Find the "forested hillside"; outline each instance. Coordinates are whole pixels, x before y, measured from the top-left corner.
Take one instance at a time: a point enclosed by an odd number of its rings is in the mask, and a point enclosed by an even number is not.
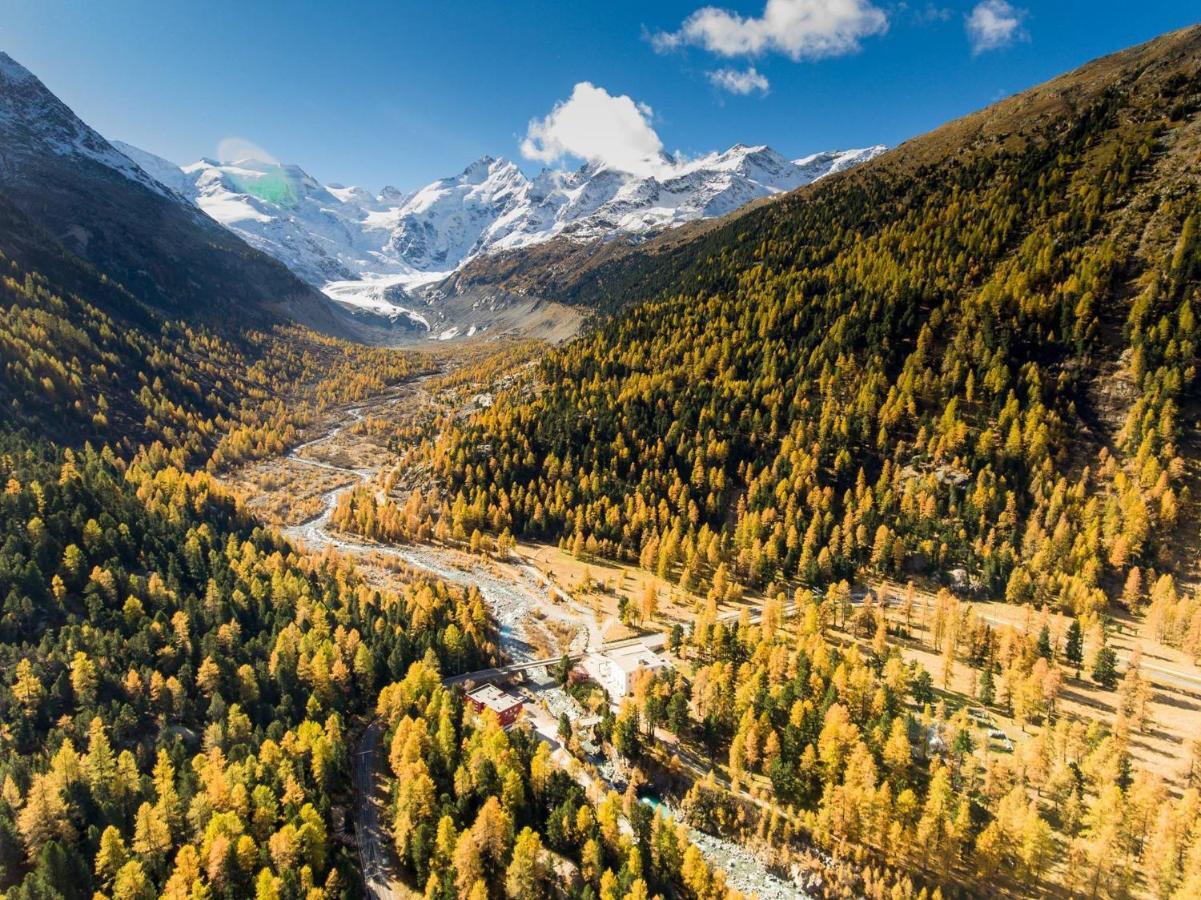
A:
[[[240,459],[280,452],[321,408],[375,392],[412,374],[420,363],[410,355],[347,345],[296,327],[260,332],[170,318],[50,240],[12,205],[0,199],[0,400],[4,427],[0,439],[0,663],[8,674],[0,691],[0,785],[0,885],[9,897],[288,896],[354,894],[359,876],[337,839],[349,801],[349,726],[354,715],[371,711],[376,690],[430,652],[428,664],[481,665],[494,654],[488,619],[479,598],[413,577],[397,592],[369,588],[344,564],[302,558],[248,517],[208,473]]]
[[[377,687],[402,676],[411,663],[474,665],[491,658],[491,640],[482,603],[438,584],[414,581],[400,594],[372,589],[338,563],[300,558],[245,516],[206,473],[188,474],[151,459],[128,465],[109,453],[57,451],[4,437],[0,457],[0,598],[0,663],[8,674],[0,691],[0,716],[7,725],[0,747],[0,875],[11,897],[147,897],[341,896],[357,877],[333,837],[348,804],[348,717],[369,710]]]
[[[1196,896],[1201,882],[1201,744],[1156,721],[1201,683],[1181,652],[1149,660],[1109,625],[1114,614],[1201,658],[1201,397],[1197,368],[1201,281],[1201,27],[1099,61],[901,147],[869,164],[733,218],[641,246],[553,257],[577,273],[528,272],[513,258],[495,262],[509,276],[566,286],[572,301],[619,313],[532,365],[530,345],[477,346],[426,395],[396,386],[434,368],[433,356],[358,346],[278,322],[292,278],[221,239],[215,275],[202,229],[176,209],[184,256],[136,213],[175,202],[107,158],[111,148],[2,55],[13,109],[35,110],[0,140],[27,139],[0,205],[0,788],[0,892],[6,898],[351,898],[362,892],[359,849],[395,848],[401,882],[430,898],[735,898],[683,829],[637,798],[648,783],[692,826],[820,865],[829,893],[921,899],[948,893]],[[540,571],[515,552],[514,536],[560,543],[578,562],[596,617],[561,645],[590,648],[604,618],[596,580],[631,629],[663,627],[664,667],[632,675],[623,700],[561,665],[538,730],[473,712],[442,677],[498,664],[502,639],[533,654],[514,616],[570,627],[577,602],[548,575],[531,605],[514,589],[494,621],[480,588]],[[303,523],[348,557],[303,554],[253,517],[219,479],[242,461],[283,456],[304,435],[323,434],[263,477],[324,511]],[[392,769],[383,836],[357,832],[363,787],[352,784],[352,739],[370,719]],[[74,209],[89,181],[58,184],[43,210],[35,182],[79,163],[53,139],[65,122],[102,193],[96,209]],[[599,557],[635,563],[657,576],[632,603],[624,568],[591,577]],[[1026,626],[985,617],[970,598],[1029,607]],[[255,317],[233,317],[243,263],[255,271]],[[453,558],[480,568],[430,567],[465,587],[420,574],[409,560]],[[423,547],[387,548],[326,527],[386,542],[412,538]],[[1013,741],[992,716],[1012,716]]]
[[[1155,592],[1167,639],[1201,650],[1201,624],[1182,585],[1195,575],[1197,537],[1197,311],[1201,269],[1198,201],[1201,197],[1201,29],[1190,29],[1101,61],[908,144],[857,170],[748,213],[669,255],[640,256],[606,277],[604,291],[625,290],[630,309],[544,361],[534,394],[515,392],[450,435],[434,451],[457,525],[563,540],[592,553],[635,560],[691,584],[709,579],[721,561],[751,585],[793,581],[820,586],[864,571],[951,581],[957,569],[976,592],[1088,614],[1119,598],[1136,608]]]
[[[565,255],[545,272],[515,255],[461,273],[535,292],[548,283],[601,310],[621,310],[420,447],[399,439],[400,463],[383,490],[346,494],[335,521],[380,540],[482,541],[481,533],[554,542],[616,580],[603,558],[632,562],[675,584],[695,616],[671,626],[650,590],[645,617],[670,630],[676,671],[644,679],[603,727],[618,754],[651,771],[672,770],[690,749],[703,758],[681,806],[690,823],[785,847],[809,841],[858,866],[856,893],[909,896],[921,885],[974,894],[1194,897],[1201,879],[1196,827],[1201,745],[1186,735],[1158,758],[1146,751],[1166,706],[1194,709],[1195,681],[1143,668],[1142,639],[1201,658],[1201,594],[1198,589],[1201,404],[1197,366],[1201,260],[1201,27],[1107,58],[906,144],[865,166],[690,235],[589,255],[577,279]],[[750,587],[763,604],[763,626],[718,616]],[[1026,626],[990,616],[964,600],[1002,600],[1027,607]],[[449,839],[467,824],[453,818],[429,863],[434,878],[452,858]],[[438,488],[394,491],[431,465]],[[993,715],[1009,715],[1022,732],[1010,740]],[[1116,635],[1135,642],[1119,658]],[[749,812],[745,784],[764,813]]]
[[[373,394],[417,372],[425,362],[410,354],[352,345],[262,315],[220,320],[192,307],[165,313],[162,293],[144,285],[132,291],[109,272],[68,251],[6,197],[0,197],[0,664],[6,673],[0,693],[0,888],[7,897],[353,897],[358,891],[357,861],[347,851],[351,728],[356,716],[372,712],[376,691],[423,658],[431,666],[481,666],[495,657],[491,626],[480,597],[414,576],[381,590],[338,561],[303,557],[253,520],[211,474],[241,460],[281,453],[324,408]],[[206,280],[199,256],[187,296],[215,296],[229,286],[221,278]],[[128,252],[164,271],[173,265],[163,247],[140,246]]]
[[[0,402],[6,426],[75,446],[87,441],[110,444],[126,455],[156,440],[169,449],[176,464],[209,462],[216,467],[282,450],[314,413],[330,403],[356,399],[412,374],[420,363],[411,355],[337,341],[296,326],[277,326],[266,331],[242,328],[234,321],[221,328],[163,314],[115,281],[54,244],[18,210],[0,196]]]

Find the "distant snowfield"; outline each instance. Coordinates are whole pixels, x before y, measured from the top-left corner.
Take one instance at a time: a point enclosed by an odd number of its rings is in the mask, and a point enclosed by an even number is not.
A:
[[[399,301],[417,289],[438,282],[478,256],[537,244],[559,236],[580,241],[649,234],[690,221],[727,214],[753,200],[788,191],[874,158],[887,148],[831,151],[790,161],[767,146],[738,146],[685,161],[665,157],[656,176],[637,175],[594,164],[572,171],[545,169],[532,179],[511,162],[484,156],[453,177],[441,179],[408,194],[388,186],[376,195],[361,188],[321,184],[297,166],[250,159],[222,163],[207,159],[182,167],[126,144],[117,144],[121,152],[156,183],[181,196],[341,304],[391,318],[403,317],[433,332],[430,317]],[[431,335],[447,340],[469,329],[466,322],[461,330],[448,329]]]
[[[322,286],[323,292],[333,300],[391,318],[403,316],[429,330],[431,326],[428,318],[409,308],[395,304],[387,299],[389,291],[398,287],[407,291],[425,284],[438,281],[451,273],[411,273],[400,275],[366,275],[362,278],[329,282]]]

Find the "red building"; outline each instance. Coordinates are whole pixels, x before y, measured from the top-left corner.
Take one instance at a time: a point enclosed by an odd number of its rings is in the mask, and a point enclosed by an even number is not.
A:
[[[518,718],[523,706],[522,701],[490,684],[485,684],[472,691],[467,695],[466,699],[473,709],[479,712],[486,708],[493,710],[497,715],[502,727],[506,727],[512,724]]]

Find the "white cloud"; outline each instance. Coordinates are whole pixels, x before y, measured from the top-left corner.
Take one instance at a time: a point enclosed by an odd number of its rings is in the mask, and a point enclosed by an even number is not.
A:
[[[662,157],[663,144],[651,124],[653,113],[649,106],[624,95],[611,95],[605,89],[586,82],[576,84],[569,99],[557,103],[546,117],[530,121],[520,152],[527,158],[552,164],[566,157],[575,157],[638,175],[651,175],[662,170],[666,164]]]
[[[217,158],[220,162],[229,163],[247,160],[254,160],[279,165],[278,160],[260,146],[244,138],[231,136],[220,141],[217,150]]]
[[[770,85],[769,80],[752,66],[744,71],[730,68],[723,68],[705,73],[711,83],[720,88],[734,94],[747,95],[755,91],[765,94],[769,91]]]
[[[657,50],[665,50],[687,45],[696,45],[723,56],[754,56],[769,52],[778,52],[796,60],[838,56],[857,51],[862,38],[884,33],[888,27],[888,15],[869,0],[768,0],[760,17],[747,17],[712,6],[701,8],[686,18],[677,32],[654,34],[652,41]]]
[[[1026,14],[1024,10],[1016,9],[1004,0],[981,0],[966,18],[965,27],[975,55],[989,50],[1001,48],[1027,36],[1020,25]]]

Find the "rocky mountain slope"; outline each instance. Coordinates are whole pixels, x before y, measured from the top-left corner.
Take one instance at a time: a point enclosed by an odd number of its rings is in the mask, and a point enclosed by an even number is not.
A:
[[[198,212],[194,205],[163,185],[77,117],[29,71],[0,52],[0,193],[35,226],[40,236],[63,252],[77,256],[142,300],[172,315],[216,321],[235,314],[242,325],[263,326],[291,319],[333,334],[348,334],[353,326],[343,312],[286,268]]]
[[[436,281],[476,258],[565,238],[580,244],[622,236],[641,237],[693,220],[722,216],[754,200],[788,191],[875,157],[885,148],[829,152],[791,161],[767,147],[738,146],[688,161],[665,158],[657,175],[645,177],[591,164],[570,172],[547,170],[530,179],[513,162],[484,156],[453,177],[443,178],[409,194],[390,187],[375,195],[358,188],[322,184],[298,167],[250,159],[221,163],[207,159],[181,167],[132,146],[120,144],[122,152],[163,185],[194,202],[201,210],[339,301],[381,312],[396,312],[407,291]],[[417,321],[429,324],[423,313],[412,314]]]

